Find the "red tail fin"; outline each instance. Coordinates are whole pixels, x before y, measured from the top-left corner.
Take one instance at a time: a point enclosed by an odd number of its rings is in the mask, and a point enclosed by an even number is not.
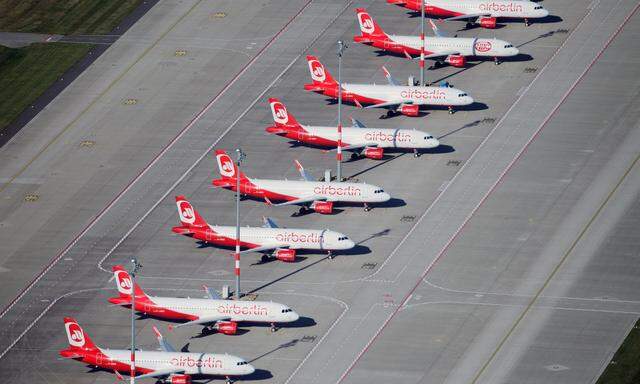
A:
[[[314,85],[318,85],[337,84],[336,81],[315,56],[308,55],[307,58],[309,68],[312,79]]]
[[[279,99],[275,98],[270,98],[269,101],[272,114],[274,122],[277,127],[285,126],[290,127],[299,127],[300,125],[293,115],[289,113],[286,107]]]
[[[362,35],[368,37],[387,37],[386,33],[382,29],[372,18],[368,13],[365,8],[357,8],[356,11],[357,17]]]
[[[88,335],[84,331],[76,321],[76,320],[70,317],[65,317],[64,320],[65,329],[67,334],[69,344],[72,350],[80,349],[90,351],[99,349],[92,341]]]
[[[180,220],[184,227],[191,228],[201,228],[209,226],[206,222],[186,199],[184,196],[176,196],[176,203],[178,210]]]
[[[117,265],[112,267],[116,284],[120,297],[130,299],[132,290],[132,280],[127,270],[125,270],[123,266]],[[136,299],[141,298],[148,298],[148,297],[137,283],[135,283],[134,288]]]
[[[239,172],[237,167],[235,163],[227,153],[223,150],[216,150],[215,152],[220,174],[222,179],[235,179],[239,173],[240,180],[249,180],[242,172]]]

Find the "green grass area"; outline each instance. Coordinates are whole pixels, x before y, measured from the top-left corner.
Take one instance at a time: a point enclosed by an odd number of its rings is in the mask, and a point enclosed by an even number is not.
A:
[[[34,44],[30,46],[16,49],[0,46],[0,130],[5,128],[13,120],[53,83],[70,67],[90,50],[92,45],[61,43],[49,43],[47,44]]]
[[[0,0],[0,31],[45,33],[50,34],[106,34],[118,25],[120,21],[142,2],[142,0]]]
[[[632,384],[640,383],[640,320],[638,320],[629,334],[623,342],[621,346],[615,354],[612,360],[603,373],[597,382],[597,384]]]

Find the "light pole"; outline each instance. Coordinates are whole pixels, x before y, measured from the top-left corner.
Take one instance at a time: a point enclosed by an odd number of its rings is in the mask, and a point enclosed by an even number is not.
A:
[[[336,160],[337,160],[337,181],[340,182],[342,181],[341,171],[342,153],[342,134],[341,111],[342,97],[341,74],[341,61],[344,49],[348,47],[346,45],[341,39],[337,43],[338,69],[338,122],[337,126],[338,134],[338,140]]]
[[[420,36],[421,42],[420,65],[420,85],[425,86],[424,74],[425,68],[425,39],[424,24],[425,14],[426,0],[421,0],[421,32]]]
[[[136,294],[135,289],[135,276],[137,272],[143,265],[139,264],[135,258],[131,259],[132,267],[131,272],[129,273],[131,281],[131,351],[130,374],[130,383],[133,384],[135,383],[135,377],[136,373],[135,364],[135,298]]]
[[[241,295],[240,292],[240,193],[241,195],[240,186],[240,167],[241,163],[246,156],[239,147],[236,150],[236,166],[237,170],[236,179],[236,233],[235,260],[236,289],[235,295],[237,300],[240,300]]]

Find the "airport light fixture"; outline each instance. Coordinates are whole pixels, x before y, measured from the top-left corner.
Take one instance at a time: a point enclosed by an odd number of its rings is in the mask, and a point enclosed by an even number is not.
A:
[[[426,0],[423,0],[421,6],[421,32],[420,37],[421,41],[420,58],[420,85],[425,86],[424,72],[425,70],[425,37],[424,24],[425,16]]]
[[[337,128],[338,132],[337,155],[336,153],[337,167],[337,171],[336,180],[341,183],[342,180],[341,168],[342,156],[342,127],[341,116],[342,94],[341,71],[341,64],[343,53],[347,46],[341,39],[337,43],[338,69],[338,121]]]
[[[131,293],[131,346],[130,379],[130,383],[133,384],[135,383],[136,370],[135,365],[135,302],[136,291],[135,293],[135,284],[134,280],[137,272],[143,267],[138,262],[136,258],[131,259],[132,266],[131,270],[129,274],[130,275]]]
[[[236,181],[236,238],[235,253],[234,257],[235,261],[236,288],[235,295],[237,300],[240,300],[241,296],[240,291],[240,193],[240,167],[242,162],[246,156],[244,152],[240,148],[236,148],[236,164],[237,168]]]

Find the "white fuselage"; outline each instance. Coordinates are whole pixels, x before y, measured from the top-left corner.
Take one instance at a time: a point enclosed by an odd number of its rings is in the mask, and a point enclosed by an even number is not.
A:
[[[460,55],[465,56],[490,57],[506,57],[518,55],[519,50],[510,43],[502,40],[494,39],[476,38],[454,37],[435,37],[425,37],[425,50],[428,54],[446,52],[456,52]],[[418,36],[387,35],[390,39],[399,44],[417,50],[421,50],[421,40]]]
[[[385,148],[434,148],[439,145],[439,141],[430,134],[421,131],[415,130],[380,128],[370,128],[342,127],[342,141],[343,145],[358,145],[365,144],[370,145],[375,144],[376,147]],[[336,127],[312,126],[302,125],[302,128],[310,134],[310,135],[337,142],[338,138]]]
[[[229,316],[229,321],[240,322],[246,321],[253,322],[276,323],[285,323],[297,321],[300,316],[288,307],[282,304],[272,302],[258,301],[243,301],[191,298],[153,297],[148,297],[152,302],[161,307],[172,311],[190,315],[198,318],[222,316]],[[241,228],[241,238],[245,237],[246,228]]]
[[[463,106],[472,104],[475,101],[465,92],[455,88],[446,87],[416,86],[403,86],[368,84],[354,84],[342,83],[343,90],[352,94],[359,95],[371,100],[366,102],[376,103],[389,102],[398,102],[406,104],[444,106]]]
[[[334,231],[328,230],[296,229],[278,228],[240,227],[240,238],[241,242],[262,246],[276,244],[286,246],[291,249],[300,249],[343,250],[350,249],[355,246],[354,242],[345,235]],[[236,226],[220,226],[210,225],[212,231],[226,238],[236,240]],[[254,183],[259,180],[251,179]]]
[[[390,195],[377,186],[362,183],[340,182],[319,182],[311,181],[255,179],[251,178],[250,181],[258,187],[273,193],[295,198],[304,198],[312,196],[331,202],[375,203],[381,203],[390,200]]]
[[[233,376],[247,375],[254,372],[255,368],[244,360],[236,356],[225,354],[193,353],[154,351],[136,351],[135,356],[136,367],[140,370],[144,369],[152,371],[164,370],[174,368],[185,369],[183,374],[192,375]],[[107,361],[98,362],[99,366],[107,367],[111,365],[129,364],[131,353],[129,350],[118,350],[100,349],[102,353],[106,356]]]
[[[526,0],[428,0],[424,2],[428,8],[430,6],[461,14],[477,14],[486,13],[493,17],[526,18],[542,18],[548,16],[549,12],[538,3]]]

